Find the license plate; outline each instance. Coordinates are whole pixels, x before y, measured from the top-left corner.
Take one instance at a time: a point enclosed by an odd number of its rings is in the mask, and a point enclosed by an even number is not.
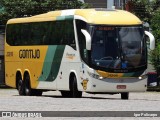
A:
[[[126,89],[126,85],[117,85],[117,89]]]

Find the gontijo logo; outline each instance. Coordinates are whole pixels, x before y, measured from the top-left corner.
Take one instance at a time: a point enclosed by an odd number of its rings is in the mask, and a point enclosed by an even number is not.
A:
[[[34,49],[20,49],[19,52],[19,58],[23,59],[28,58],[35,59],[39,59],[40,57],[40,50],[38,49],[32,50]]]

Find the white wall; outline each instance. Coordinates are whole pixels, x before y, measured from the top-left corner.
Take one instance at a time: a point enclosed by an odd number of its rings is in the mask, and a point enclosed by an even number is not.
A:
[[[114,0],[107,0],[107,8],[112,8],[113,5],[114,7]]]

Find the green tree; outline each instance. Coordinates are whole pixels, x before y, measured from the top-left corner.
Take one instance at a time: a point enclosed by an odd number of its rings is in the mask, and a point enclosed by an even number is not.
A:
[[[158,41],[160,41],[160,6],[159,9],[155,11],[155,13],[152,18],[151,21],[151,25],[152,31],[157,41],[159,43]]]
[[[57,10],[65,9],[69,9],[82,8],[87,6],[87,5],[77,0],[0,0],[0,4],[4,9],[4,10],[0,12],[0,18],[1,18],[0,22],[1,22],[0,24],[5,24],[8,19],[13,18],[28,16],[30,16],[43,13],[50,11]]]
[[[136,15],[142,20],[146,22],[151,23],[151,20],[154,15],[156,10],[160,7],[160,1],[158,0],[151,0],[153,1],[145,0],[134,0],[133,2],[134,6],[134,10],[133,11],[135,15]]]
[[[160,81],[160,7],[159,9],[155,11],[155,13],[152,18],[151,21],[151,25],[152,31],[155,37],[156,41],[156,46],[155,50],[151,51],[150,54],[150,59],[151,63],[154,67],[157,73],[158,81]]]
[[[153,0],[150,2],[147,0],[136,0],[134,1],[135,9],[134,7],[134,12],[139,18],[145,22],[151,23],[150,24],[150,26],[152,30],[153,35],[154,35],[156,42],[156,46],[155,50],[151,51],[150,50],[149,56],[150,62],[153,66],[157,73],[157,85],[159,85],[160,77],[160,1],[158,0]]]

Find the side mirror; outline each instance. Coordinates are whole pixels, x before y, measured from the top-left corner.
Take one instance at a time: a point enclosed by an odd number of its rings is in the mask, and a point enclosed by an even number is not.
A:
[[[150,32],[146,31],[145,30],[145,34],[149,37],[150,41],[150,49],[153,50],[155,49],[155,38],[154,37]]]
[[[87,50],[91,50],[91,37],[89,33],[85,30],[83,29],[81,29],[81,31],[85,37],[86,41],[86,48]]]

